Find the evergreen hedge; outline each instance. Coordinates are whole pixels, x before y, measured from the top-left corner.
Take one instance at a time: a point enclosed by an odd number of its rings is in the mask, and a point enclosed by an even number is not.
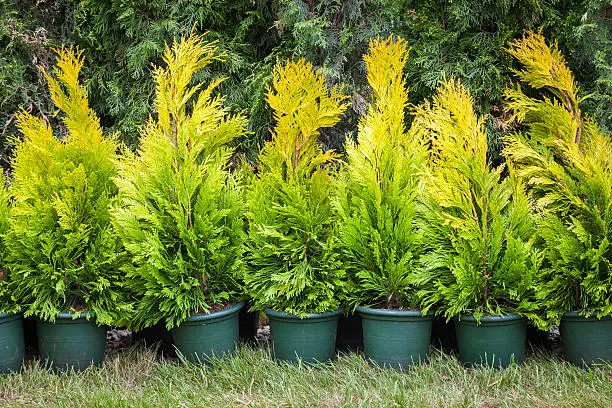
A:
[[[214,63],[197,73],[198,81],[211,81],[220,77],[229,77],[220,87],[234,113],[247,108],[251,133],[239,142],[239,149],[253,162],[262,143],[270,138],[273,120],[271,111],[265,102],[265,94],[276,59],[304,58],[323,71],[329,84],[344,83],[352,105],[339,125],[322,131],[320,139],[325,146],[340,151],[347,131],[355,135],[358,118],[366,111],[370,95],[362,55],[366,53],[371,38],[385,38],[390,34],[404,37],[412,53],[406,67],[411,103],[418,104],[431,97],[444,77],[456,76],[472,92],[477,112],[486,116],[492,156],[496,155],[508,126],[501,102],[504,88],[511,83],[514,61],[504,50],[508,42],[521,36],[524,29],[542,27],[546,39],[558,41],[585,94],[591,96],[583,102],[584,109],[594,116],[603,129],[612,128],[612,78],[612,7],[607,0],[512,0],[492,1],[470,0],[331,0],[316,1],[288,0],[209,0],[161,1],[90,0],[84,1],[60,0],[0,0],[0,133],[5,136],[18,132],[13,114],[21,106],[35,114],[47,116],[55,128],[61,128],[61,122],[53,119],[53,105],[36,66],[48,69],[54,62],[53,48],[65,43],[79,46],[86,55],[86,84],[92,106],[100,116],[105,128],[120,131],[120,139],[133,147],[138,145],[138,126],[143,123],[154,103],[154,65],[160,65],[165,44],[195,29],[198,34],[209,32],[210,39],[217,39],[228,56],[225,63]],[[11,148],[4,138],[4,155],[0,155],[0,165],[7,167]]]

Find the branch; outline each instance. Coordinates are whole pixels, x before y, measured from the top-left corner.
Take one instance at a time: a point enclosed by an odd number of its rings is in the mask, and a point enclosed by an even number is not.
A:
[[[577,121],[578,125],[574,142],[579,145],[581,140],[582,126],[581,120],[578,107],[574,110],[572,101],[569,96],[567,92],[561,89],[561,93],[565,99],[565,103],[572,116],[573,120]]]

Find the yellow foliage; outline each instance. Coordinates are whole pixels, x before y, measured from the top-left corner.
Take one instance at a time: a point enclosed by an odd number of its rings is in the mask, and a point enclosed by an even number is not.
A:
[[[35,117],[24,110],[17,114],[18,127],[23,135],[23,140],[15,139],[15,148],[13,152],[13,163],[15,182],[21,188],[15,189],[16,199],[21,201],[38,194],[34,191],[28,192],[31,188],[51,195],[51,185],[62,185],[65,171],[70,171],[70,166],[80,163],[87,168],[104,168],[104,172],[114,173],[113,158],[118,147],[115,137],[103,137],[100,121],[96,114],[89,106],[85,87],[79,84],[78,77],[84,61],[82,53],[71,49],[62,48],[58,53],[58,60],[54,76],[47,72],[43,73],[48,82],[51,97],[58,109],[63,112],[62,119],[69,133],[62,139],[55,138],[51,127],[43,118]],[[90,156],[91,163],[83,159],[85,151]],[[37,180],[48,180],[38,184]],[[69,166],[66,170],[63,166]]]
[[[427,189],[420,225],[424,233],[424,243],[427,247],[421,261],[424,267],[420,283],[433,283],[433,288],[421,291],[427,306],[434,306],[448,318],[468,313],[478,318],[484,314],[499,315],[510,313],[519,313],[539,323],[534,299],[533,280],[539,266],[538,253],[532,246],[530,240],[533,234],[533,225],[530,214],[530,206],[522,185],[513,175],[502,179],[503,164],[495,169],[487,161],[487,140],[483,117],[478,117],[474,111],[472,97],[460,82],[450,79],[439,88],[432,102],[417,108],[413,128],[431,143],[430,161],[425,178]]]
[[[89,106],[85,87],[80,85],[78,77],[84,62],[82,51],[76,52],[71,49],[62,48],[58,53],[59,58],[55,68],[56,79],[48,73],[42,71],[48,83],[52,99],[57,108],[65,112],[64,122],[70,134],[71,143],[80,144],[99,144],[103,138],[99,119],[96,114]]]
[[[13,160],[14,181],[10,190],[14,199],[10,229],[6,239],[13,285],[12,296],[15,301],[27,306],[26,315],[36,315],[45,320],[54,320],[60,311],[81,312],[79,302],[84,303],[88,312],[93,314],[98,323],[109,324],[122,321],[130,306],[123,296],[122,281],[118,268],[121,258],[117,237],[110,227],[109,203],[114,199],[117,189],[113,179],[116,174],[116,154],[119,146],[116,138],[103,136],[99,118],[89,106],[85,87],[79,84],[79,74],[83,64],[82,54],[72,49],[58,50],[58,60],[54,75],[44,72],[53,101],[61,113],[61,118],[67,131],[63,138],[55,137],[52,129],[46,121],[23,111],[18,114],[18,126],[24,137],[16,141]]]
[[[545,133],[554,132],[567,141],[580,142],[582,130],[581,113],[579,106],[578,88],[563,56],[560,52],[556,43],[549,47],[541,33],[536,33],[528,31],[523,39],[519,39],[511,43],[508,52],[516,58],[523,65],[523,69],[513,71],[524,82],[537,89],[545,89],[555,96],[556,100],[544,99],[548,109],[547,118],[542,117],[541,125]],[[524,94],[519,84],[515,89],[509,88],[503,93],[508,101],[508,106],[514,113],[514,118],[523,121],[540,108],[538,103]]]
[[[213,62],[222,60],[224,55],[219,52],[215,42],[206,43],[202,36],[193,35],[175,42],[172,47],[166,47],[163,56],[165,66],[156,68],[154,74],[156,85],[156,94],[157,128],[162,131],[174,146],[184,145],[191,134],[205,134],[214,128],[201,128],[202,123],[209,122],[210,116],[215,111],[207,109],[213,91],[224,79],[218,79],[211,82],[208,87],[198,94],[198,98],[189,117],[187,113],[187,107],[190,100],[202,88],[202,82],[190,87],[189,85],[195,73]],[[221,108],[222,98],[216,98],[213,103],[216,107]],[[229,140],[219,140],[215,145],[220,146]],[[241,136],[243,132],[238,133],[232,137]]]
[[[430,193],[442,206],[455,205],[457,201],[472,200],[468,196],[473,187],[470,173],[477,171],[481,174],[488,173],[487,156],[488,143],[484,126],[484,118],[479,118],[474,111],[472,98],[467,89],[457,80],[452,78],[444,83],[438,90],[431,103],[427,101],[415,109],[415,118],[413,123],[412,130],[420,135],[431,144],[429,163],[432,170],[428,173]],[[458,195],[467,195],[462,198]]]
[[[362,126],[369,129],[384,128],[388,131],[388,137],[393,143],[404,138],[404,111],[407,104],[408,95],[405,80],[403,76],[403,68],[406,63],[408,54],[405,41],[401,39],[394,40],[390,37],[384,41],[374,40],[370,42],[370,52],[363,57],[367,71],[367,79],[373,91],[374,102],[370,107],[365,120],[361,122]],[[360,132],[361,136],[368,132]],[[374,121],[378,123],[370,123]]]
[[[303,316],[308,314],[337,310],[343,297],[344,272],[336,246],[334,215],[331,206],[330,192],[334,173],[324,165],[338,156],[332,151],[323,152],[317,141],[321,128],[336,125],[347,106],[337,86],[328,91],[324,76],[320,71],[314,71],[310,63],[300,60],[276,66],[273,73],[273,88],[268,91],[267,100],[273,110],[276,122],[271,141],[265,144],[259,156],[260,171],[252,183],[246,196],[249,222],[248,257],[248,272],[245,277],[245,286],[253,301],[253,308],[260,309],[267,307]]]
[[[539,296],[544,304],[548,317],[557,318],[568,310],[580,311],[587,314],[595,313],[600,317],[612,315],[612,277],[610,273],[612,262],[610,251],[612,216],[612,141],[609,135],[605,135],[589,117],[581,116],[579,90],[565,60],[555,44],[548,48],[541,33],[528,32],[525,37],[512,43],[509,52],[518,59],[523,68],[516,75],[533,88],[544,90],[554,96],[537,98],[525,95],[519,86],[504,92],[515,118],[524,124],[528,130],[505,138],[504,155],[517,167],[517,174],[530,186],[530,193],[541,210],[538,230],[546,255],[546,263],[542,269]]]
[[[414,133],[406,133],[404,118],[408,97],[403,69],[407,59],[407,48],[404,40],[390,37],[385,40],[374,40],[370,42],[369,54],[364,57],[373,98],[366,114],[360,120],[357,144],[349,139],[346,143],[347,161],[346,171],[337,184],[335,199],[336,211],[340,217],[339,234],[343,247],[343,256],[350,282],[350,293],[347,304],[352,306],[367,305],[410,308],[418,306],[412,281],[422,246],[419,233],[414,227],[422,168],[427,155],[426,144]]]
[[[287,174],[292,176],[307,173],[312,169],[336,157],[334,153],[330,151],[323,153],[317,141],[320,133],[319,128],[330,127],[336,124],[348,105],[344,101],[347,97],[342,95],[337,87],[333,87],[329,92],[322,72],[314,70],[311,64],[302,59],[296,62],[291,61],[284,65],[278,65],[273,71],[273,88],[267,92],[267,101],[273,110],[276,123],[271,142],[267,143],[262,150],[260,157],[264,169],[273,172],[285,169]]]
[[[192,35],[176,41],[165,49],[162,66],[155,68],[157,116],[151,116],[141,133],[140,145],[136,155],[122,161],[118,179],[120,204],[112,208],[113,224],[132,260],[123,269],[138,303],[132,322],[135,328],[144,328],[164,320],[168,328],[176,326],[193,313],[200,313],[237,296],[238,280],[242,276],[243,224],[244,211],[241,191],[227,166],[233,151],[228,142],[245,134],[247,119],[242,115],[232,115],[224,103],[224,97],[212,94],[223,79],[214,80],[206,86],[201,83],[192,84],[194,73],[222,58],[215,43],[206,43],[203,36]]]

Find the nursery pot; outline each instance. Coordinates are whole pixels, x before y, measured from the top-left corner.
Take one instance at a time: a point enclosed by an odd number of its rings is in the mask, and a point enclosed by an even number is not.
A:
[[[573,312],[567,312],[562,317],[560,327],[561,336],[564,348],[565,358],[572,363],[578,365],[590,365],[598,363],[604,363],[612,361],[612,317],[603,317],[600,319],[595,316],[585,317]]]
[[[41,357],[55,370],[83,370],[92,365],[100,365],[103,360],[104,355],[107,327],[96,325],[95,320],[86,320],[86,313],[82,313],[78,318],[74,319],[71,313],[59,313],[54,323],[37,320],[37,330],[38,344]]]
[[[402,370],[412,365],[420,363],[426,359],[429,348],[432,329],[433,315],[431,310],[423,317],[421,310],[400,310],[378,309],[363,307],[359,307],[356,309],[362,317],[364,341],[364,349],[366,358],[377,365]]]
[[[18,372],[23,362],[24,356],[23,317],[21,313],[0,313],[0,374],[6,374],[10,372]]]
[[[309,364],[323,363],[331,360],[334,355],[338,321],[343,312],[342,308],[335,311],[315,314],[309,314],[304,318],[294,315],[269,309],[264,310],[269,319],[274,357],[279,361],[294,362],[302,361]]]
[[[191,316],[184,321],[178,326],[172,329],[172,334],[175,346],[180,354],[188,361],[194,363],[206,363],[216,357],[221,357],[226,354],[232,354],[236,349],[239,342],[239,327],[238,318],[239,312],[244,305],[244,301],[224,310],[207,314],[199,314]]]
[[[479,325],[473,316],[463,315],[455,322],[460,361],[466,366],[479,365],[492,366],[498,368],[505,368],[513,362],[520,363],[524,360],[526,349],[526,337],[527,319],[514,313],[502,316],[481,316]]]

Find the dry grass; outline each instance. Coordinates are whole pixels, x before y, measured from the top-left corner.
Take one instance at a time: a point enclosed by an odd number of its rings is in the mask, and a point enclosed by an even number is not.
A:
[[[452,357],[434,349],[428,364],[401,372],[372,367],[358,354],[341,355],[334,363],[320,366],[295,366],[275,363],[265,349],[242,346],[236,356],[218,361],[210,367],[186,365],[174,361],[158,359],[154,350],[138,345],[108,356],[102,367],[89,369],[82,373],[56,374],[44,369],[35,361],[30,362],[21,374],[0,378],[0,407],[149,407],[153,406],[174,407],[462,407],[612,407],[612,364],[586,370],[572,366],[540,353],[533,355],[521,366],[514,366],[502,371],[489,369],[465,369]]]

